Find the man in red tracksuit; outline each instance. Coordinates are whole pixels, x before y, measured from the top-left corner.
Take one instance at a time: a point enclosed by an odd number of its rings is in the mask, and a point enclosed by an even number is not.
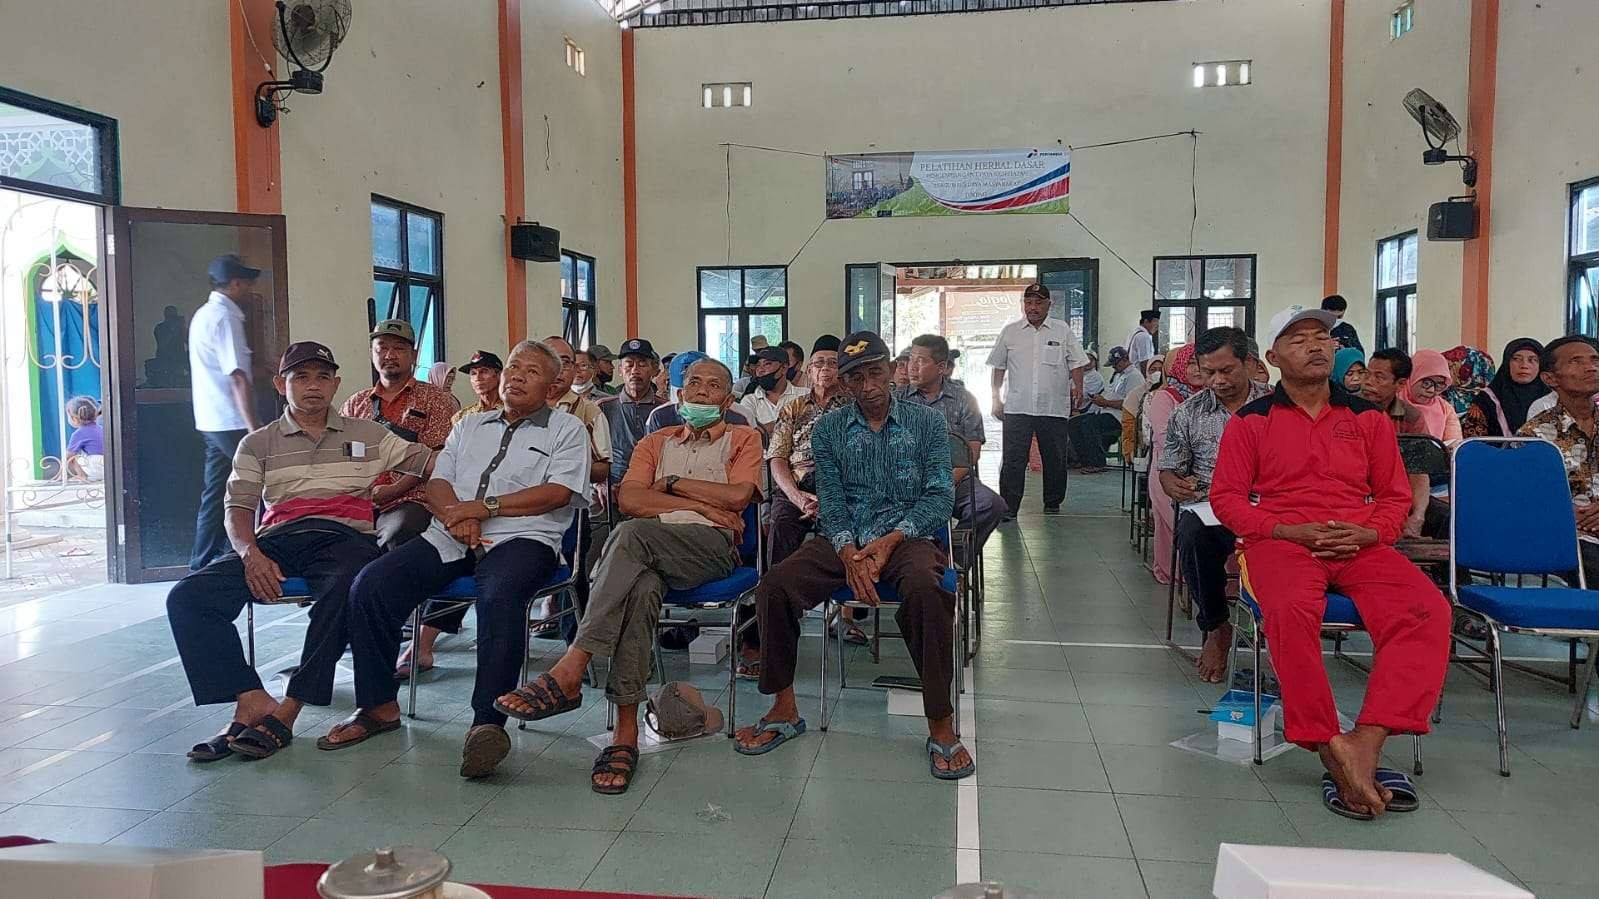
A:
[[[1319,753],[1349,810],[1381,814],[1393,795],[1375,780],[1382,744],[1391,733],[1425,733],[1442,688],[1449,653],[1450,605],[1434,584],[1393,548],[1410,507],[1409,486],[1390,420],[1380,409],[1328,381],[1336,343],[1330,336],[1331,314],[1294,306],[1276,316],[1267,329],[1268,359],[1283,375],[1274,392],[1242,407],[1225,429],[1209,495],[1215,514],[1242,542],[1243,580],[1259,606],[1281,687],[1286,739]],[[1363,707],[1354,729],[1342,734],[1321,654],[1320,633],[1328,588],[1352,598],[1376,649]]]

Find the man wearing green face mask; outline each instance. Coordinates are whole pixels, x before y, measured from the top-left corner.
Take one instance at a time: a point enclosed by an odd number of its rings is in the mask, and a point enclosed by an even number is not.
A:
[[[581,676],[595,654],[611,659],[605,694],[619,709],[613,744],[602,751],[594,766],[590,784],[597,793],[616,794],[626,791],[638,765],[637,707],[645,698],[662,596],[667,588],[688,589],[728,575],[739,563],[737,551],[745,508],[758,497],[763,443],[752,427],[728,424],[721,419],[731,400],[731,374],[723,364],[707,357],[687,368],[677,409],[683,423],[648,434],[634,447],[627,472],[618,489],[617,506],[627,518],[607,541],[595,569],[589,601],[573,645],[549,671],[496,701],[496,709],[519,720],[537,720],[577,709],[581,702]]]

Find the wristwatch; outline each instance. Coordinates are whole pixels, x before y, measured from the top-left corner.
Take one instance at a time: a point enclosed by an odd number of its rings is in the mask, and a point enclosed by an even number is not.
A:
[[[483,505],[488,512],[490,518],[498,516],[500,509],[500,499],[496,496],[487,496],[482,499]]]
[[[665,492],[669,495],[673,495],[674,493],[676,483],[681,480],[680,476],[670,475],[665,478]]]

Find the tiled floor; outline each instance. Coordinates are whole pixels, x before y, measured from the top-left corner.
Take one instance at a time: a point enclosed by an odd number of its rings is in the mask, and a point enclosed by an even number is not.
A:
[[[1595,895],[1599,872],[1592,853],[1594,777],[1599,776],[1599,724],[1574,733],[1564,724],[1570,700],[1560,688],[1519,674],[1509,676],[1513,778],[1497,777],[1491,696],[1467,673],[1451,672],[1444,725],[1426,741],[1425,808],[1365,825],[1334,817],[1320,807],[1316,759],[1296,750],[1256,770],[1171,749],[1170,741],[1208,726],[1202,714],[1218,691],[1195,681],[1185,660],[1160,646],[1166,597],[1129,547],[1117,502],[1118,474],[1073,478],[1065,517],[1038,516],[1036,481],[1020,522],[998,533],[988,549],[988,603],[970,694],[979,783],[956,786],[927,778],[917,719],[888,717],[875,690],[830,691],[835,723],[765,757],[741,758],[719,737],[647,757],[627,795],[610,799],[590,793],[586,777],[604,712],[592,692],[585,712],[513,732],[514,754],[496,778],[465,783],[455,775],[471,680],[469,642],[457,639],[421,688],[422,718],[401,732],[340,753],[319,753],[306,738],[272,761],[194,766],[181,753],[217,729],[227,709],[194,710],[163,618],[164,586],[87,588],[0,607],[0,831],[64,840],[263,849],[270,862],[335,859],[378,844],[411,843],[443,848],[464,880],[702,895],[927,897],[976,872],[1063,897],[1204,897],[1219,841],[1451,852],[1551,899]],[[292,661],[303,633],[303,617],[290,610],[265,610],[258,620],[260,659],[269,671]],[[853,650],[852,680],[909,669],[901,646],[886,642],[881,668]],[[348,712],[353,697],[346,679],[329,714],[304,716],[296,731],[312,738]],[[1328,661],[1344,711],[1356,710],[1363,681],[1358,671]],[[802,707],[815,725],[818,684],[814,664],[803,666]],[[738,695],[743,721],[765,708],[751,685]],[[719,672],[696,667],[694,681],[719,689]],[[672,677],[689,676],[679,655],[668,663]],[[1192,645],[1198,634],[1180,619],[1179,638]]]

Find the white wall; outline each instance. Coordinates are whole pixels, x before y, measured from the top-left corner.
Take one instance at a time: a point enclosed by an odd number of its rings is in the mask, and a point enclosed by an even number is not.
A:
[[[1320,301],[1328,9],[1322,0],[1196,0],[1190,3],[1109,5],[983,14],[639,30],[637,88],[641,330],[667,349],[696,345],[696,265],[787,263],[824,215],[821,159],[733,150],[730,228],[724,141],[817,153],[1081,145],[1181,130],[1199,129],[1197,253],[1259,253],[1258,321],[1286,305]],[[844,326],[844,265],[858,262],[1089,256],[1101,259],[1101,339],[1117,342],[1149,302],[1151,257],[1187,251],[1190,219],[1190,146],[1179,139],[1076,152],[1073,160],[1072,211],[1138,270],[1130,273],[1068,217],[1033,215],[828,222],[789,270],[789,332],[800,340]],[[1253,58],[1256,83],[1246,88],[1197,90],[1190,85],[1192,61]],[[702,82],[752,81],[755,104],[749,109],[701,109]]]
[[[1411,229],[1420,232],[1417,273],[1418,341],[1422,347],[1450,348],[1459,343],[1461,320],[1462,244],[1425,240],[1428,205],[1465,192],[1457,165],[1424,166],[1420,156],[1427,147],[1420,128],[1403,108],[1402,97],[1417,86],[1441,102],[1466,126],[1470,2],[1459,0],[1422,0],[1416,4],[1414,30],[1396,41],[1389,36],[1393,0],[1348,0],[1345,16],[1344,123],[1338,291],[1350,301],[1349,317],[1369,350],[1375,349],[1375,255],[1377,241]]]

